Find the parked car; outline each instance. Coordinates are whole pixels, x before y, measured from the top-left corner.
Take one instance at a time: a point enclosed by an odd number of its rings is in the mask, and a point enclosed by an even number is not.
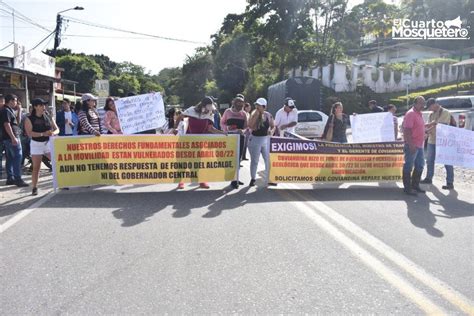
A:
[[[308,110],[302,110],[298,112],[298,123],[295,130],[298,135],[308,138],[321,138],[324,131],[325,126],[328,119],[328,116],[324,113],[320,111]]]
[[[448,110],[456,121],[457,127],[464,128],[471,130],[474,130],[474,110],[473,106],[474,102],[474,95],[468,95],[464,96],[459,96],[441,97],[436,99],[439,104],[444,108]],[[432,111],[423,111],[422,113],[424,121],[428,122],[429,115]]]

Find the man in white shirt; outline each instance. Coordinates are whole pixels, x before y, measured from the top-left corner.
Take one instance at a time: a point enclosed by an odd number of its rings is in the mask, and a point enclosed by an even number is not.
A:
[[[295,106],[294,100],[290,98],[286,98],[283,108],[277,111],[275,118],[275,126],[278,128],[279,134],[283,138],[285,131],[293,133],[295,132],[295,128],[298,122],[298,112]]]
[[[76,113],[72,112],[70,108],[70,102],[67,98],[62,101],[62,111],[57,112],[56,118],[56,122],[60,130],[59,136],[70,136],[78,134],[78,128],[79,122]]]

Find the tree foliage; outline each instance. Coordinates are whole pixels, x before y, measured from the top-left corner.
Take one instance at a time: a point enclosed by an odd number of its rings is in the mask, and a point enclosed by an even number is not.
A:
[[[128,93],[132,93],[137,94],[140,90],[140,84],[138,80],[133,74],[123,73],[117,76],[114,75],[109,78],[110,84],[110,94],[115,96],[126,97]]]
[[[95,85],[95,79],[102,79],[103,75],[103,71],[99,65],[90,57],[86,56],[74,55],[64,55],[56,59],[56,65],[65,69],[63,77],[67,79],[73,80],[78,82],[76,89],[81,92],[88,92],[92,91]]]
[[[182,68],[182,80],[180,86],[180,95],[182,103],[186,106],[190,106],[196,104],[205,94],[205,88],[206,82],[213,79],[212,69],[213,67],[212,57],[208,49],[204,48],[201,48],[196,51],[195,55],[187,57],[185,63]]]

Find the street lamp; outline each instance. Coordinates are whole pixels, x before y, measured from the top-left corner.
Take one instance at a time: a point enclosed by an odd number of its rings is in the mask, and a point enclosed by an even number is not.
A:
[[[60,14],[71,10],[84,10],[84,8],[82,7],[77,6],[72,8],[71,8],[61,11],[57,13],[56,23],[55,36],[54,49],[53,47],[52,57],[56,57],[57,49],[59,47],[61,40],[60,36],[62,23],[62,18]]]

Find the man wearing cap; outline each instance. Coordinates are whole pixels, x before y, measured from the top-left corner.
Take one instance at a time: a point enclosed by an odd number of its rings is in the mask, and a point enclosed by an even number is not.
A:
[[[370,113],[377,113],[384,112],[384,109],[381,107],[377,105],[377,101],[375,100],[370,100],[368,103],[368,108],[369,106]]]
[[[295,131],[296,124],[298,124],[298,110],[296,109],[295,102],[292,98],[286,98],[283,108],[279,109],[275,116],[275,126],[277,127],[281,137],[284,137],[285,131],[290,133],[294,133]]]
[[[90,93],[82,94],[81,101],[82,99],[82,109],[79,113],[80,129],[79,134],[100,136],[100,131],[101,129],[100,124],[100,120],[99,115],[96,109],[96,104],[97,98]]]
[[[433,112],[429,116],[427,127],[428,140],[427,149],[427,156],[426,160],[427,166],[427,173],[425,179],[420,183],[430,184],[432,183],[432,179],[434,175],[434,170],[436,151],[436,124],[443,124],[450,125],[451,115],[448,110],[444,109],[434,98],[429,98],[426,103],[426,109]],[[447,190],[454,189],[453,182],[454,184],[454,171],[452,165],[445,165],[446,173],[446,185],[442,186],[442,188]]]
[[[419,185],[424,165],[424,155],[423,151],[425,135],[425,124],[421,112],[425,104],[425,100],[423,96],[419,96],[415,99],[415,103],[412,107],[406,114],[403,121],[404,141],[404,151],[403,180],[404,192],[409,195],[416,195],[416,192],[424,193],[425,191],[421,189]],[[411,172],[414,167],[413,173]]]
[[[8,94],[5,98],[5,105],[1,113],[2,137],[3,144],[6,152],[7,159],[6,166],[7,178],[6,185],[15,185],[19,187],[25,187],[29,185],[22,180],[21,168],[22,154],[22,150],[20,138],[21,131],[17,116],[18,104],[16,95]]]

